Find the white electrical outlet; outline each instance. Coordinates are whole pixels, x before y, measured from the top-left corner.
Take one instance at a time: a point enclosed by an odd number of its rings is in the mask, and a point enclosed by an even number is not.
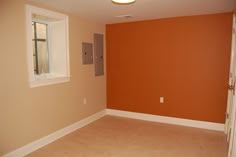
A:
[[[87,104],[87,99],[85,97],[83,100],[83,104]]]
[[[160,97],[160,103],[164,103],[164,97]]]

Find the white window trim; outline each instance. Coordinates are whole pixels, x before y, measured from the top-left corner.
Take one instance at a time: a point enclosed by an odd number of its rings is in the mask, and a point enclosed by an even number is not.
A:
[[[60,13],[58,13],[44,9],[36,7],[30,5],[26,5],[26,22],[27,42],[27,57],[28,65],[29,83],[31,88],[36,87],[54,84],[62,83],[70,81],[70,77],[69,50],[69,31],[68,16]],[[66,39],[65,43],[66,47],[66,54],[65,63],[66,61],[65,67],[66,71],[64,75],[59,75],[52,72],[49,73],[36,76],[34,73],[33,53],[32,38],[32,14],[36,14],[55,19],[64,20],[65,22],[65,29]],[[50,46],[50,42],[49,45],[49,50],[51,49]],[[51,55],[50,52],[49,55]]]

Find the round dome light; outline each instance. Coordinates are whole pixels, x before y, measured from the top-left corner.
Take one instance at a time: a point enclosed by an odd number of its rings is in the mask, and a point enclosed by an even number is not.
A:
[[[112,2],[120,4],[126,4],[133,3],[137,0],[112,0]]]

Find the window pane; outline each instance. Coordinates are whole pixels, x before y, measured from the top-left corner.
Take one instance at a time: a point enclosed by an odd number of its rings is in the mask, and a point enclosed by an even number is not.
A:
[[[34,39],[34,32],[35,34],[34,27],[34,22],[32,22],[32,39]]]
[[[36,56],[33,56],[34,66],[34,73],[37,74],[36,59]]]
[[[35,22],[32,22],[32,26],[33,34],[35,31],[36,35],[35,37],[34,35],[32,40],[33,52],[34,64],[35,74],[49,73],[49,61],[47,37],[47,26],[48,25]],[[36,28],[33,26],[36,25]]]
[[[43,42],[39,41],[37,42],[38,56],[38,66],[39,74],[44,73],[49,73],[49,62],[48,51],[47,42]]]
[[[47,37],[47,25],[46,24],[36,23],[37,35],[37,39],[46,39]]]
[[[36,57],[35,46],[35,42],[34,39],[32,43],[33,49],[33,57],[34,69],[34,73],[37,74],[38,69],[37,71],[38,67],[37,69],[37,64],[36,60],[37,62]]]
[[[33,49],[33,56],[37,55],[36,54],[35,49],[35,43],[34,39],[32,43]]]

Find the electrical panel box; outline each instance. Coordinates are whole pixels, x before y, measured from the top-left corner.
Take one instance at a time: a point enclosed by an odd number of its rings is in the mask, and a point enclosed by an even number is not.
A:
[[[94,49],[95,65],[95,76],[99,76],[104,75],[104,58],[103,54],[104,56],[103,50],[104,52],[104,47],[103,47],[104,45],[103,40],[104,36],[101,34],[99,34],[95,33],[94,36]]]
[[[88,43],[84,42],[82,44],[82,54],[83,64],[93,64],[93,47],[92,43]]]

